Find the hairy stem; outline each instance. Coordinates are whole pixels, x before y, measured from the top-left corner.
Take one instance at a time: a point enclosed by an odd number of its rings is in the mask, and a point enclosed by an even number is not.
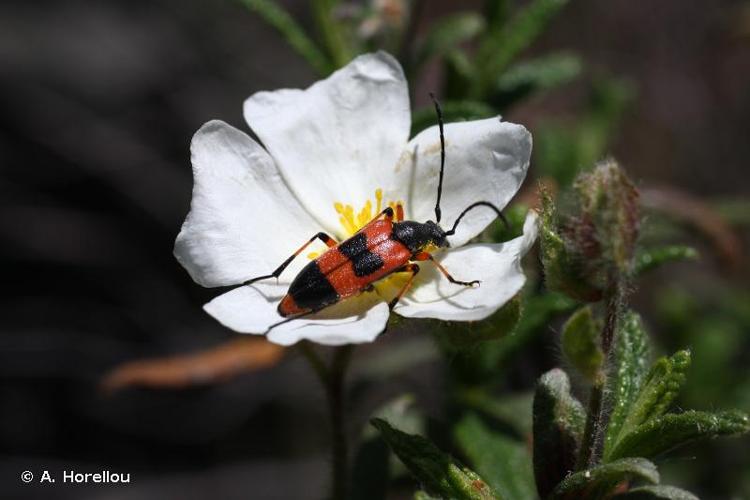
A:
[[[604,443],[605,433],[610,413],[605,400],[604,394],[607,376],[603,369],[596,378],[592,387],[588,404],[587,418],[584,431],[583,440],[576,466],[577,470],[593,467],[598,464],[601,459]],[[622,289],[618,282],[606,296],[606,316],[601,335],[601,343],[605,358],[609,359],[610,353],[615,340],[618,320],[620,315],[622,296]]]

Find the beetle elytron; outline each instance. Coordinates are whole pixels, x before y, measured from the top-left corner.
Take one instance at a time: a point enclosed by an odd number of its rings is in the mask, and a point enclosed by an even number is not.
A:
[[[321,231],[312,237],[270,274],[249,279],[242,284],[249,285],[260,280],[279,277],[283,270],[310,244],[318,238],[329,247],[325,252],[307,264],[294,279],[278,306],[278,313],[286,319],[272,325],[269,329],[297,318],[313,314],[340,301],[373,288],[373,283],[394,273],[409,272],[411,276],[399,292],[388,304],[391,311],[409,289],[420,268],[416,262],[430,260],[451,283],[464,286],[479,286],[479,280],[461,281],[454,278],[426,249],[432,246],[440,248],[450,247],[446,237],[453,235],[461,219],[471,210],[480,206],[490,207],[507,224],[502,212],[492,203],[485,201],[475,202],[462,211],[449,231],[445,231],[439,225],[441,214],[440,206],[445,162],[444,126],[441,108],[434,96],[430,94],[437,112],[441,147],[441,162],[435,210],[436,221],[418,222],[404,220],[403,207],[399,204],[395,209],[387,207],[351,237],[340,243]]]

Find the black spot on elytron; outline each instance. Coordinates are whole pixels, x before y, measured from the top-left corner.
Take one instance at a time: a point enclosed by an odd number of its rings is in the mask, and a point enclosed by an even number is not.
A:
[[[371,274],[382,268],[385,263],[379,255],[366,251],[352,260],[355,275],[359,277],[363,277]]]
[[[383,267],[384,263],[380,256],[369,251],[367,247],[367,238],[365,233],[358,233],[340,244],[338,248],[340,252],[348,258],[352,263],[354,272],[356,276],[361,277],[367,276],[375,272]]]
[[[368,251],[367,246],[367,238],[365,233],[358,233],[341,243],[338,248],[341,253],[351,260],[353,260],[360,254]]]
[[[298,306],[305,309],[314,309],[327,306],[335,303],[339,300],[339,296],[324,274],[321,272],[317,262],[312,261],[303,268],[291,284],[288,291]]]

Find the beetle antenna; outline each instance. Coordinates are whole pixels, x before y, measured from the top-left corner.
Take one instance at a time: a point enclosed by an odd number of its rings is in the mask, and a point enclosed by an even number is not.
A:
[[[479,201],[470,205],[459,215],[451,229],[445,233],[447,237],[455,234],[456,229],[459,223],[466,214],[473,209],[480,206],[485,206],[491,208],[503,222],[507,228],[509,228],[509,224],[506,218],[499,208],[498,208],[493,204],[489,202],[485,201]]]
[[[441,107],[434,94],[430,92],[430,96],[434,104],[437,115],[440,135],[441,151],[441,162],[437,195],[437,199],[435,209],[436,223],[439,223],[441,219],[441,212],[440,205],[442,190],[444,173],[445,159],[446,153],[445,149],[444,130],[444,125],[442,111]]]

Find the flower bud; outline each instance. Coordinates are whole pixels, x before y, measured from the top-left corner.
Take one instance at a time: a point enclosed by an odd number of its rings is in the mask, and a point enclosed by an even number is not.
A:
[[[542,191],[542,258],[549,288],[564,292],[580,301],[593,302],[600,300],[604,294],[632,272],[635,248],[639,230],[638,192],[632,183],[614,160],[606,160],[595,167],[592,171],[579,175],[574,184],[574,206],[569,213],[558,215],[548,193]]]

